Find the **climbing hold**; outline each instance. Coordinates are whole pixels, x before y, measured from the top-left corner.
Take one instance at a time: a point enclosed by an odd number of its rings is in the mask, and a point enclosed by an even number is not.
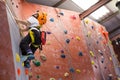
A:
[[[29,75],[29,69],[26,68],[25,70],[25,74],[28,75]]]
[[[61,56],[61,58],[65,58],[66,56],[66,55],[62,53]]]
[[[94,29],[94,26],[91,26],[92,29]]]
[[[113,80],[112,77],[114,76],[111,74],[108,75],[108,80]]]
[[[61,53],[64,53],[64,50],[61,50]]]
[[[63,16],[64,16],[64,13],[62,12],[58,13]]]
[[[76,72],[78,73],[82,72],[78,69],[76,69]]]
[[[90,54],[93,58],[94,57],[94,53],[91,51],[90,50]]]
[[[74,68],[70,68],[69,71],[73,73],[74,72],[75,72]]]
[[[76,38],[79,42],[80,41],[80,37],[78,36],[76,36]]]
[[[47,41],[46,45],[50,45],[52,43],[49,41]]]
[[[53,22],[54,22],[54,18],[50,18],[50,21]]]
[[[91,46],[90,42],[88,45]]]
[[[28,78],[32,78],[32,72],[29,72],[28,76],[30,77]]]
[[[78,53],[79,56],[83,56],[83,53],[81,52]]]
[[[51,34],[51,32],[50,31],[46,31],[47,34]]]
[[[99,41],[96,41],[97,44],[99,44]]]
[[[102,55],[103,55],[102,51],[100,50],[97,51]]]
[[[24,67],[24,62],[22,62],[22,66]]]
[[[45,55],[44,54],[40,54],[40,56],[41,60],[46,61],[47,59]]]
[[[51,78],[48,80],[57,80],[55,78]]]
[[[16,61],[19,62],[20,62],[20,57],[18,53],[16,53]]]
[[[88,24],[89,22],[89,20],[85,20],[85,23]]]
[[[56,65],[56,69],[59,69],[61,67],[57,66]]]
[[[88,30],[87,37],[90,37],[91,36],[91,32],[89,31]]]
[[[64,72],[64,77],[68,77],[69,75],[69,73],[67,71],[65,74]]]
[[[36,78],[39,79],[40,77],[41,76],[37,75]]]
[[[94,65],[96,63],[93,61],[91,61],[91,64]]]
[[[109,60],[112,61],[112,59],[113,58],[109,57]]]
[[[33,60],[33,64],[38,67],[39,66],[41,65],[40,61],[36,60]]]
[[[69,43],[70,41],[70,39],[66,39],[66,43]]]
[[[70,17],[74,20],[77,18],[75,17],[77,16],[73,15]]]
[[[105,70],[107,67],[104,67]]]
[[[105,57],[101,56],[101,63],[104,63],[104,58]]]
[[[67,30],[64,30],[64,34],[67,34]]]
[[[97,68],[96,64],[95,67],[96,68]]]
[[[109,44],[112,44],[112,41],[109,40]]]
[[[21,71],[19,67],[17,70],[18,77],[19,76],[21,75]]]

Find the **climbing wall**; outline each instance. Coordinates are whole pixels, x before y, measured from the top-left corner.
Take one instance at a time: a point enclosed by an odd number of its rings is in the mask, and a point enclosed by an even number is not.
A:
[[[112,50],[111,45],[109,42],[108,34],[106,30],[105,30],[103,26],[89,19],[81,20],[79,18],[79,13],[71,11],[56,8],[29,3],[24,0],[8,0],[7,2],[12,14],[20,19],[26,19],[31,15],[37,11],[43,11],[47,13],[47,23],[40,29],[47,32],[47,41],[45,45],[43,45],[43,50],[40,52],[38,49],[35,53],[35,56],[39,63],[39,65],[34,65],[32,61],[31,64],[31,69],[30,69],[28,74],[27,74],[30,80],[113,80],[117,80],[117,78],[115,74],[114,67],[112,59],[114,57],[110,56],[114,53],[110,51]],[[19,80],[23,80],[23,78],[20,78],[26,73],[23,73],[24,70],[22,66],[18,63],[20,63],[19,61],[15,64],[16,66],[16,72],[17,70],[18,72],[17,67],[21,66],[20,68],[21,74],[15,73],[18,75],[20,75],[16,78]],[[43,61],[40,56],[40,53],[41,53],[45,55],[47,59],[46,61]],[[20,50],[18,50],[14,53],[16,53],[20,54]],[[25,75],[24,78],[26,78],[27,79]],[[25,34],[26,35],[27,31]]]

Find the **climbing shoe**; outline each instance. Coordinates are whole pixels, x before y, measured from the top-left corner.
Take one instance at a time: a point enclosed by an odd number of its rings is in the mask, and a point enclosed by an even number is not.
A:
[[[27,56],[27,60],[31,60],[30,61],[36,58],[35,57],[33,54],[28,54]]]
[[[24,62],[24,67],[26,68],[30,68],[30,62],[31,61],[27,60],[25,61]]]

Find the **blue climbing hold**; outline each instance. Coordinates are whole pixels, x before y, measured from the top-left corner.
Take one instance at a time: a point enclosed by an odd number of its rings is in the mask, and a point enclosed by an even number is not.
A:
[[[64,34],[67,34],[67,30],[64,30]]]
[[[70,68],[69,71],[73,73],[74,72],[75,72],[74,68]]]
[[[99,41],[96,41],[97,44],[99,44]]]
[[[66,43],[69,43],[70,41],[70,39],[66,39]]]
[[[83,53],[81,52],[78,53],[79,56],[83,56]]]
[[[64,16],[64,13],[62,12],[58,13],[63,16]]]
[[[50,21],[53,22],[54,22],[54,18],[50,18]]]
[[[92,29],[94,29],[94,26],[91,26]]]
[[[66,58],[66,55],[65,54],[61,54],[61,58]]]
[[[47,34],[51,34],[51,32],[50,31],[46,31]]]

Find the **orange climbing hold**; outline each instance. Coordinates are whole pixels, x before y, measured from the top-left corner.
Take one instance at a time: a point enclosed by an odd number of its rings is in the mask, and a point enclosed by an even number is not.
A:
[[[108,34],[109,33],[102,28],[104,27],[100,27],[99,30],[102,35],[105,39],[103,41],[104,44],[107,44],[109,40]]]
[[[25,74],[28,75],[29,74],[29,70],[27,69],[25,69]]]
[[[21,72],[20,68],[18,68],[17,71],[18,76],[20,76]]]

